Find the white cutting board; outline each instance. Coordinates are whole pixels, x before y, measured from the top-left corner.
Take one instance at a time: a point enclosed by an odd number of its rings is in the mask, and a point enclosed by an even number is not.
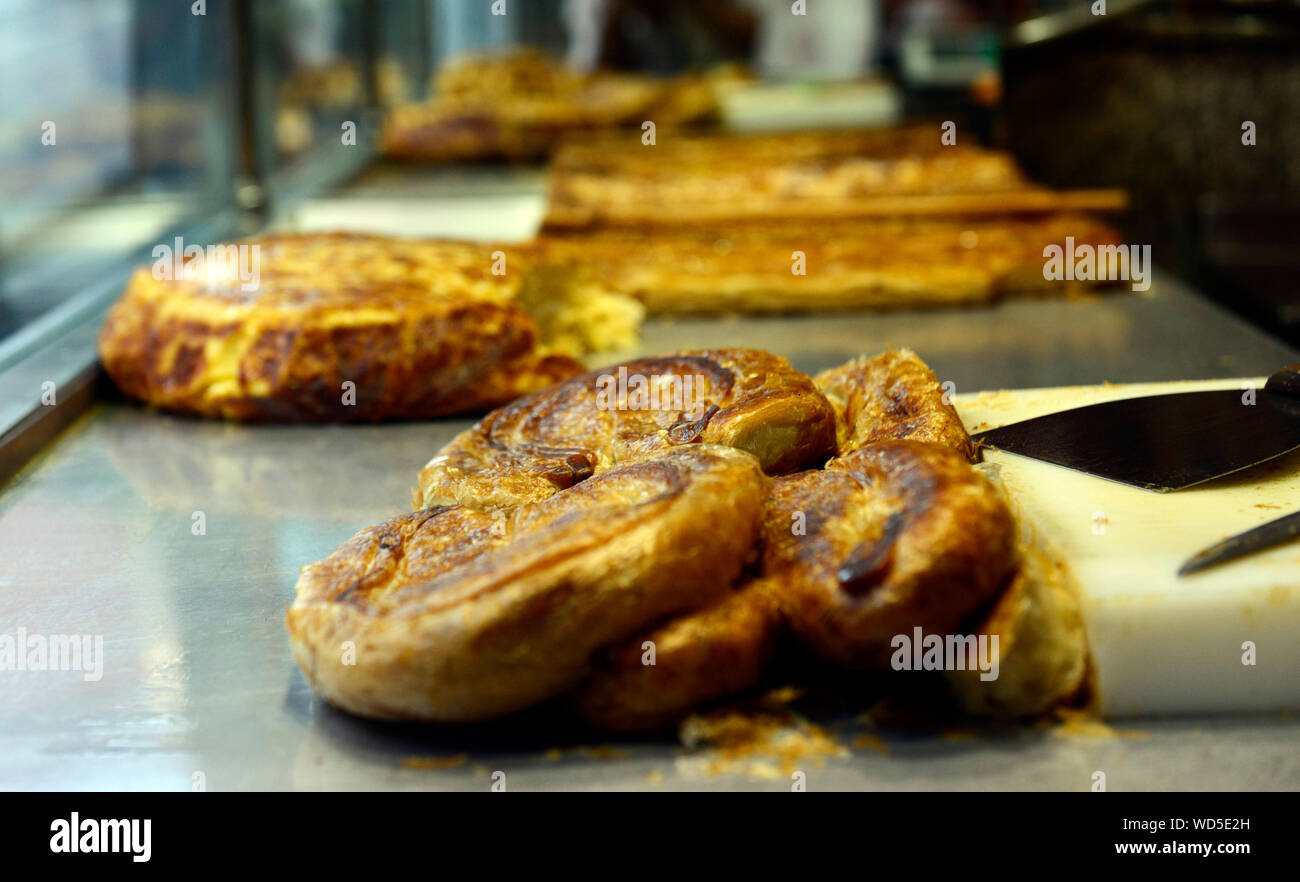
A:
[[[1190,555],[1213,542],[1300,509],[1300,452],[1202,486],[1167,494],[1146,491],[1001,451],[985,451],[985,460],[998,464],[1006,487],[1068,562],[1080,586],[1103,714],[1107,716],[1291,710],[1300,707],[1300,540],[1182,578],[1176,568]],[[1107,400],[1175,392],[1264,386],[1261,379],[1054,388],[980,393],[957,397],[956,407],[972,433],[1056,411]],[[1254,643],[1255,665],[1243,664],[1246,642]]]

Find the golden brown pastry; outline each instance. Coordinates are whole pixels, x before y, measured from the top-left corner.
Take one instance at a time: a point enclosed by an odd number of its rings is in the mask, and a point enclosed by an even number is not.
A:
[[[470,54],[454,60],[437,73],[430,102],[394,107],[385,120],[381,135],[381,152],[394,159],[433,162],[494,159],[525,161],[545,156],[565,133],[594,133],[622,125],[639,135],[641,122],[649,119],[667,127],[705,119],[716,112],[716,99],[708,79],[693,75],[671,80],[605,71],[578,73],[540,51],[527,49],[497,54]]]
[[[779,474],[822,462],[835,448],[834,416],[829,404],[808,377],[792,369],[786,360],[759,350],[725,349],[682,352],[662,357],[638,359],[584,374],[495,410],[444,447],[421,471],[415,507],[454,504],[488,508],[541,500],[613,465],[684,445],[699,443],[727,445],[756,455],[767,474]]]
[[[1063,245],[1067,236],[1095,247],[1119,243],[1118,232],[1093,218],[1077,214],[1054,214],[1043,217],[855,219],[828,224],[782,221],[660,228],[618,227],[550,231],[539,238],[538,246],[552,256],[579,259],[605,286],[637,298],[651,314],[781,313],[979,304],[1014,295],[1075,293],[1091,284],[1048,281],[1043,278],[1043,249],[1050,244]]]
[[[889,663],[892,637],[920,627],[927,633],[954,634],[1005,587],[1017,564],[1013,518],[995,488],[955,450],[919,441],[879,441],[830,461],[825,470],[807,472],[776,479],[764,514],[764,572],[773,585],[784,616],[796,635],[829,662],[851,668],[883,668]]]
[[[1019,563],[1014,577],[983,620],[970,628],[974,635],[997,635],[998,676],[986,681],[976,669],[948,671],[945,677],[966,711],[976,714],[1004,717],[1028,717],[1040,715],[1065,702],[1088,697],[1089,650],[1082,609],[1072,572],[1051,543],[1046,540],[1028,513],[1020,509],[1006,493],[995,465],[979,465],[1006,500],[1016,520]]]
[[[590,679],[575,693],[574,703],[581,716],[595,728],[619,731],[645,731],[663,728],[708,701],[744,691],[756,684],[780,623],[779,607],[801,602],[783,562],[790,552],[789,543],[808,538],[810,511],[801,509],[803,534],[797,534],[788,496],[808,487],[816,494],[830,493],[824,504],[838,505],[835,489],[827,490],[841,478],[814,471],[777,479],[778,492],[769,499],[765,516],[767,535],[776,535],[777,554],[766,559],[767,578],[756,579],[742,590],[706,609],[689,612],[602,654]],[[912,352],[903,350],[857,359],[814,378],[835,409],[839,450],[845,454],[877,441],[906,439],[942,444],[968,457],[972,451],[970,440],[953,408],[942,400],[943,389],[926,364]],[[810,560],[829,553],[823,564],[834,569],[842,562],[844,550],[815,536],[804,550]],[[844,522],[850,539],[869,537],[878,525],[869,517]],[[878,502],[891,513],[905,502],[896,495]],[[656,647],[656,665],[643,664],[647,640]],[[955,470],[962,478],[978,481],[974,472]],[[944,458],[943,450],[931,453],[922,450],[920,456]]]
[[[126,394],[166,409],[228,418],[351,421],[480,412],[580,372],[572,334],[560,332],[566,352],[552,345],[543,332],[574,324],[551,309],[537,320],[524,307],[547,300],[548,289],[558,303],[568,303],[565,285],[579,286],[590,309],[603,310],[596,325],[611,340],[625,344],[634,334],[638,308],[619,314],[569,265],[552,261],[542,273],[525,249],[352,234],[281,234],[220,247],[234,262],[190,261],[179,275],[140,269],[106,319],[98,347],[106,371]]]
[[[755,686],[770,655],[781,622],[778,608],[762,581],[754,581],[702,609],[683,614],[596,656],[590,675],[574,693],[573,706],[588,725],[607,731],[650,731],[670,727],[698,707],[710,701],[743,692]]]
[[[451,58],[439,67],[433,78],[431,92],[442,98],[464,101],[490,101],[493,97],[512,96],[551,97],[571,93],[582,81],[582,74],[563,65],[545,51],[529,47],[519,47],[497,52],[468,52]]]
[[[998,635],[999,678],[989,681],[973,670],[945,674],[962,706],[976,713],[1030,716],[1077,697],[1085,686],[1088,654],[1078,602],[1066,572],[982,467],[971,466],[969,439],[928,366],[907,350],[856,360],[816,378],[831,400],[781,358],[750,350],[713,350],[638,360],[570,380],[494,412],[445,448],[421,474],[422,509],[360,532],[325,560],[304,568],[287,622],[295,655],[313,689],[335,704],[368,717],[456,722],[491,719],[561,695],[591,727],[617,731],[663,730],[698,707],[757,687],[782,630],[788,630],[831,665],[857,670],[886,668],[896,655],[896,635]],[[683,379],[698,372],[702,398],[688,407]],[[650,391],[668,410],[623,409]],[[819,464],[838,442],[840,454],[819,469],[788,474],[792,469]]]
[[[968,460],[974,459],[974,448],[969,435],[934,373],[914,352],[905,349],[888,351],[873,357],[863,357],[818,374],[813,380],[836,410],[837,450],[841,456],[882,440],[903,439],[933,443],[955,450]]]
[[[360,532],[326,559],[303,569],[287,622],[295,657],[313,689],[338,706],[369,717],[455,722],[486,720],[516,711],[565,692],[581,682],[593,654],[677,612],[700,607],[725,595],[755,546],[766,482],[755,458],[741,451],[707,444],[670,449],[654,459],[618,466],[540,502],[494,513],[452,506],[417,511]]]
[[[768,145],[779,144],[782,136],[760,135],[754,147],[747,146],[748,136],[681,136],[663,141],[674,145],[667,151],[629,138],[598,156],[592,149],[577,148],[558,154],[551,168],[545,226],[550,229],[606,225],[667,226],[783,219],[818,219],[922,213],[1005,212],[1012,209],[1013,194],[1051,195],[1026,179],[1010,155],[977,147],[957,146],[911,150],[916,138],[905,130],[901,133],[879,132],[796,137],[789,157]],[[938,141],[937,129],[927,143]]]
[[[890,129],[859,129],[737,134],[733,133],[677,134],[651,146],[644,143],[640,131],[607,132],[564,139],[557,149],[550,166],[557,176],[580,171],[649,179],[665,179],[685,173],[689,176],[793,164],[817,165],[855,157],[872,156],[895,157],[938,153],[942,148],[936,127],[928,125],[911,125]]]
[[[615,731],[647,731],[664,728],[712,700],[742,692],[755,686],[781,624],[780,607],[797,610],[804,601],[786,564],[792,544],[809,538],[809,521],[816,513],[798,508],[803,520],[798,534],[791,499],[801,488],[829,496],[823,503],[837,505],[836,490],[827,488],[841,480],[821,470],[777,479],[765,513],[765,533],[778,552],[766,558],[767,578],[758,578],[742,590],[708,608],[684,614],[600,655],[590,678],[576,691],[573,701],[584,721],[596,728]],[[915,439],[922,461],[951,459],[943,450],[926,451],[934,443],[969,457],[973,451],[968,434],[927,365],[911,351],[902,350],[859,359],[823,373],[815,379],[836,410],[840,452],[846,453],[880,441]],[[830,555],[819,563],[834,570],[846,559],[842,546],[819,535],[805,548],[805,566],[817,566],[817,555]],[[959,687],[972,693],[967,706],[992,703],[1010,689],[976,679],[959,679]],[[850,517],[843,525],[848,542],[873,537],[880,517]],[[1012,585],[1018,599],[1030,592],[1039,597],[1042,582],[1018,576]],[[877,502],[890,518],[910,503],[897,494]],[[988,494],[975,471],[950,466],[949,471]],[[916,590],[920,596],[951,587],[941,581],[923,578]],[[1011,677],[1034,675],[1036,660],[1013,667]],[[656,665],[644,665],[647,641],[655,646]],[[941,542],[930,540],[928,553],[946,554]],[[910,609],[924,609],[924,598],[911,599]],[[841,617],[840,610],[826,609],[829,618]],[[979,594],[960,601],[979,603]],[[898,529],[932,529],[910,524]]]

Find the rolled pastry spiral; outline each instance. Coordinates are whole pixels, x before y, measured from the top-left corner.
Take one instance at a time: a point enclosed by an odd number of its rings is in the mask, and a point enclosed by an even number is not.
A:
[[[1085,657],[1074,651],[1046,668],[1038,637],[1059,621],[1077,626],[1062,585],[1045,592],[1043,559],[1030,556],[1007,500],[976,466],[969,436],[930,368],[905,349],[854,361],[810,379],[768,353],[735,349],[675,353],[590,372],[501,407],[445,446],[421,472],[416,511],[362,531],[323,561],[304,568],[288,622],[295,657],[315,691],[342,708],[371,717],[459,723],[493,719],[560,696],[591,727],[642,732],[669,727],[700,706],[755,688],[786,632],[830,665],[854,670],[887,668],[894,636],[915,629],[943,635],[990,627],[1018,644],[1007,688],[964,677],[952,680],[963,704],[980,712],[1036,713],[1076,688]],[[650,389],[658,406],[631,406]]]

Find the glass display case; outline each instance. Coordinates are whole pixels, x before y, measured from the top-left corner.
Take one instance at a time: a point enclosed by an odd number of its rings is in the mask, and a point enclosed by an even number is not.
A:
[[[429,4],[399,0],[206,0],[190,3],[167,0],[15,0],[0,9],[0,76],[7,106],[0,129],[0,364],[11,362],[44,336],[101,308],[117,294],[129,268],[148,259],[153,246],[181,238],[199,246],[253,230],[270,209],[320,191],[364,166],[372,155],[381,106],[422,99],[430,83],[433,10]]]
[[[243,193],[243,204],[256,207],[263,199],[283,201],[338,178],[365,162],[373,134],[377,93],[379,21],[373,4],[360,0],[272,0],[248,5],[247,46],[252,150],[251,178],[257,182]]]
[[[0,199],[0,343],[93,287],[171,232],[189,229],[228,232],[238,160],[238,121],[229,4],[221,0],[207,2],[202,14],[194,14],[188,4],[139,0],[16,0],[0,9],[0,76],[7,109],[0,123],[0,178],[5,198]]]

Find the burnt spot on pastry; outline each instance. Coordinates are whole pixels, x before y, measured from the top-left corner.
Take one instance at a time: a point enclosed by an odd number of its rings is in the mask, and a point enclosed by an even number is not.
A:
[[[169,371],[161,379],[161,385],[175,388],[188,386],[201,370],[205,363],[204,348],[200,345],[182,342],[176,348]]]
[[[710,419],[720,410],[716,404],[709,403],[703,414],[695,419],[682,419],[670,426],[667,432],[668,440],[674,444],[689,444],[699,439],[707,426]]]
[[[532,451],[541,457],[554,456],[554,463],[545,473],[549,480],[559,488],[564,489],[590,477],[594,474],[594,466],[588,454],[581,451],[565,451],[540,448]]]
[[[890,514],[880,536],[873,540],[857,546],[836,572],[836,576],[840,589],[854,596],[862,596],[878,585],[893,564],[895,543],[904,526],[906,518],[903,512],[895,512]]]
[[[239,364],[239,378],[242,385],[246,387],[256,380],[265,380],[275,387],[283,381],[286,367],[290,360],[299,333],[292,329],[269,329],[261,332],[256,338]]]
[[[388,394],[386,381],[391,368],[391,361],[384,357],[384,347],[396,336],[394,327],[390,325],[335,327],[330,331],[328,344],[332,352],[334,371],[341,382],[351,382],[355,384],[357,399],[355,406],[384,399]],[[336,400],[342,398],[340,388]]]

